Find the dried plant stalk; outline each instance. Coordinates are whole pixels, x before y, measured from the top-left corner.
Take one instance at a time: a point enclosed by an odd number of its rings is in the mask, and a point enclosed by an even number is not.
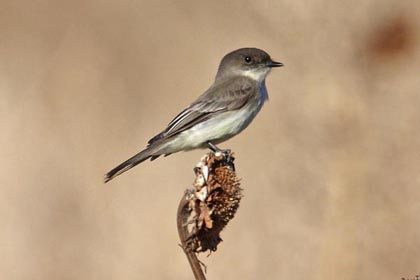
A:
[[[183,249],[186,254],[191,266],[196,279],[205,279],[205,277],[198,260],[196,254],[200,252],[211,251],[216,251],[218,245],[222,240],[220,237],[220,233],[227,224],[234,216],[239,206],[240,201],[242,197],[242,191],[239,180],[236,175],[233,162],[234,158],[230,151],[219,152],[211,152],[202,157],[200,161],[194,169],[196,177],[193,183],[193,187],[186,190],[179,204],[177,219],[178,229]]]

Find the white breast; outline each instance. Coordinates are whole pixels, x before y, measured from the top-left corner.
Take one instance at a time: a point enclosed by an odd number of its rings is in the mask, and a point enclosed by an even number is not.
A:
[[[204,122],[198,124],[174,137],[172,141],[168,142],[161,150],[164,154],[166,150],[171,153],[183,150],[187,150],[205,146],[208,141],[212,141],[216,144],[224,141],[234,136],[239,133],[249,125],[261,108],[268,97],[264,81],[260,85],[260,93],[257,99],[248,101],[246,105],[237,110],[221,113]]]

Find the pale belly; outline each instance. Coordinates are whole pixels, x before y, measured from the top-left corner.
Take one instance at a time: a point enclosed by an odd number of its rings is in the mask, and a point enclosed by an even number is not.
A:
[[[222,142],[238,134],[249,125],[261,108],[264,103],[260,101],[254,101],[238,110],[229,112],[222,113],[181,133],[173,138],[172,141],[168,141],[159,151],[161,153],[172,153],[183,150],[188,150],[207,146],[207,142],[210,141],[215,144]]]

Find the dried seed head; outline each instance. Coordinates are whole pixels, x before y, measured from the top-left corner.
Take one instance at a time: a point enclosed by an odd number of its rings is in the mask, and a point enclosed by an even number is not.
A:
[[[195,224],[191,233],[190,246],[195,252],[216,251],[218,245],[222,240],[220,237],[220,233],[227,224],[234,216],[239,206],[240,201],[242,197],[242,190],[240,187],[240,182],[236,175],[233,163],[233,155],[229,152],[219,153],[210,153],[201,159],[195,170],[197,178],[194,182],[196,189],[195,195],[191,199],[190,204],[192,211],[191,215],[195,217],[193,220]]]

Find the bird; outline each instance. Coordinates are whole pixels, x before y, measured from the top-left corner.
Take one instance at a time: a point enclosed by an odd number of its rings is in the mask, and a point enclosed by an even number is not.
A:
[[[146,148],[106,173],[104,179],[105,183],[148,159],[152,161],[163,155],[167,156],[173,153],[207,147],[214,151],[221,150],[216,145],[229,139],[243,131],[251,122],[260,110],[268,97],[265,80],[272,68],[283,66],[283,63],[274,61],[267,52],[257,48],[240,48],[225,55],[219,65],[214,82],[208,89],[186,108],[179,113],[167,126],[164,130],[149,140]]]

